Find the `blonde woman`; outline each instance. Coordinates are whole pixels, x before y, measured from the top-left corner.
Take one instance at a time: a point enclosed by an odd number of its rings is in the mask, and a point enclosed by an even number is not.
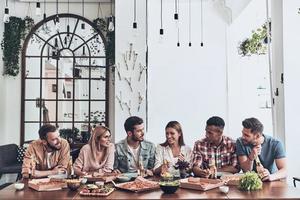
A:
[[[114,160],[114,154],[115,148],[113,143],[111,143],[111,135],[110,131],[107,127],[101,126],[97,126],[93,131],[90,139],[88,144],[84,145],[81,150],[78,157],[75,162],[73,166],[74,166],[74,171],[76,175],[81,176],[91,173],[95,172],[99,173],[112,172],[113,168]]]

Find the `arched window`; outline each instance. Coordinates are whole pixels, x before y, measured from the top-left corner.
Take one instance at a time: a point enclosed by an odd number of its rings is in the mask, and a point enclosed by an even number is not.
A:
[[[58,14],[59,20],[56,19],[56,15],[51,16],[40,22],[33,28],[25,40],[22,53],[22,74],[21,139],[21,143],[37,138],[38,129],[45,123],[49,123],[57,125],[61,129],[71,129],[72,131],[89,132],[90,127],[95,124],[103,124],[108,126],[108,92],[109,72],[107,64],[106,49],[106,44],[105,39],[100,31],[95,27],[93,23],[83,17],[72,14]]]

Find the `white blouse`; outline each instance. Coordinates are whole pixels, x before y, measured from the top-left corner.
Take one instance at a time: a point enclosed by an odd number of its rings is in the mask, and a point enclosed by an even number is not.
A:
[[[162,146],[159,144],[156,149],[155,156],[155,163],[154,170],[161,166],[162,165],[164,160],[166,160],[170,163],[169,172],[173,174],[174,175],[179,175],[179,170],[176,170],[174,167],[178,160],[178,157],[174,157],[171,148],[168,146]],[[191,148],[187,146],[183,145],[185,146],[181,146],[181,150],[180,150],[184,157],[187,162],[192,163],[192,155]]]

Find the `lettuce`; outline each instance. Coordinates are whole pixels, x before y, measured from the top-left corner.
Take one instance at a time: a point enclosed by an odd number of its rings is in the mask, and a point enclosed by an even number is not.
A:
[[[262,182],[260,178],[257,173],[253,172],[246,172],[240,180],[239,185],[239,189],[249,191],[262,189]]]

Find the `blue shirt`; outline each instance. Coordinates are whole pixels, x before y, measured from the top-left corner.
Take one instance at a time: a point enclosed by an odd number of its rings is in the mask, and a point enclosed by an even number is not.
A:
[[[133,171],[129,171],[129,166],[131,162],[135,162],[132,153],[128,148],[127,140],[125,138],[115,145],[115,154],[114,169],[118,169],[119,170],[123,173],[131,172]],[[139,158],[140,156],[142,158],[142,162],[144,169],[153,169],[155,161],[155,145],[151,142],[143,140],[140,144],[141,149],[140,147]]]
[[[275,173],[278,170],[275,163],[275,159],[285,158],[285,154],[282,143],[278,140],[270,136],[266,135],[263,134],[264,138],[264,142],[263,142],[261,150],[261,154],[259,156],[261,163],[264,167],[264,168],[268,169],[271,174]],[[237,144],[236,150],[237,156],[244,156],[244,155],[248,156],[251,152],[254,145],[250,144],[244,144],[241,137],[237,139],[236,146]],[[256,171],[256,166],[254,161],[254,163],[253,170]]]

